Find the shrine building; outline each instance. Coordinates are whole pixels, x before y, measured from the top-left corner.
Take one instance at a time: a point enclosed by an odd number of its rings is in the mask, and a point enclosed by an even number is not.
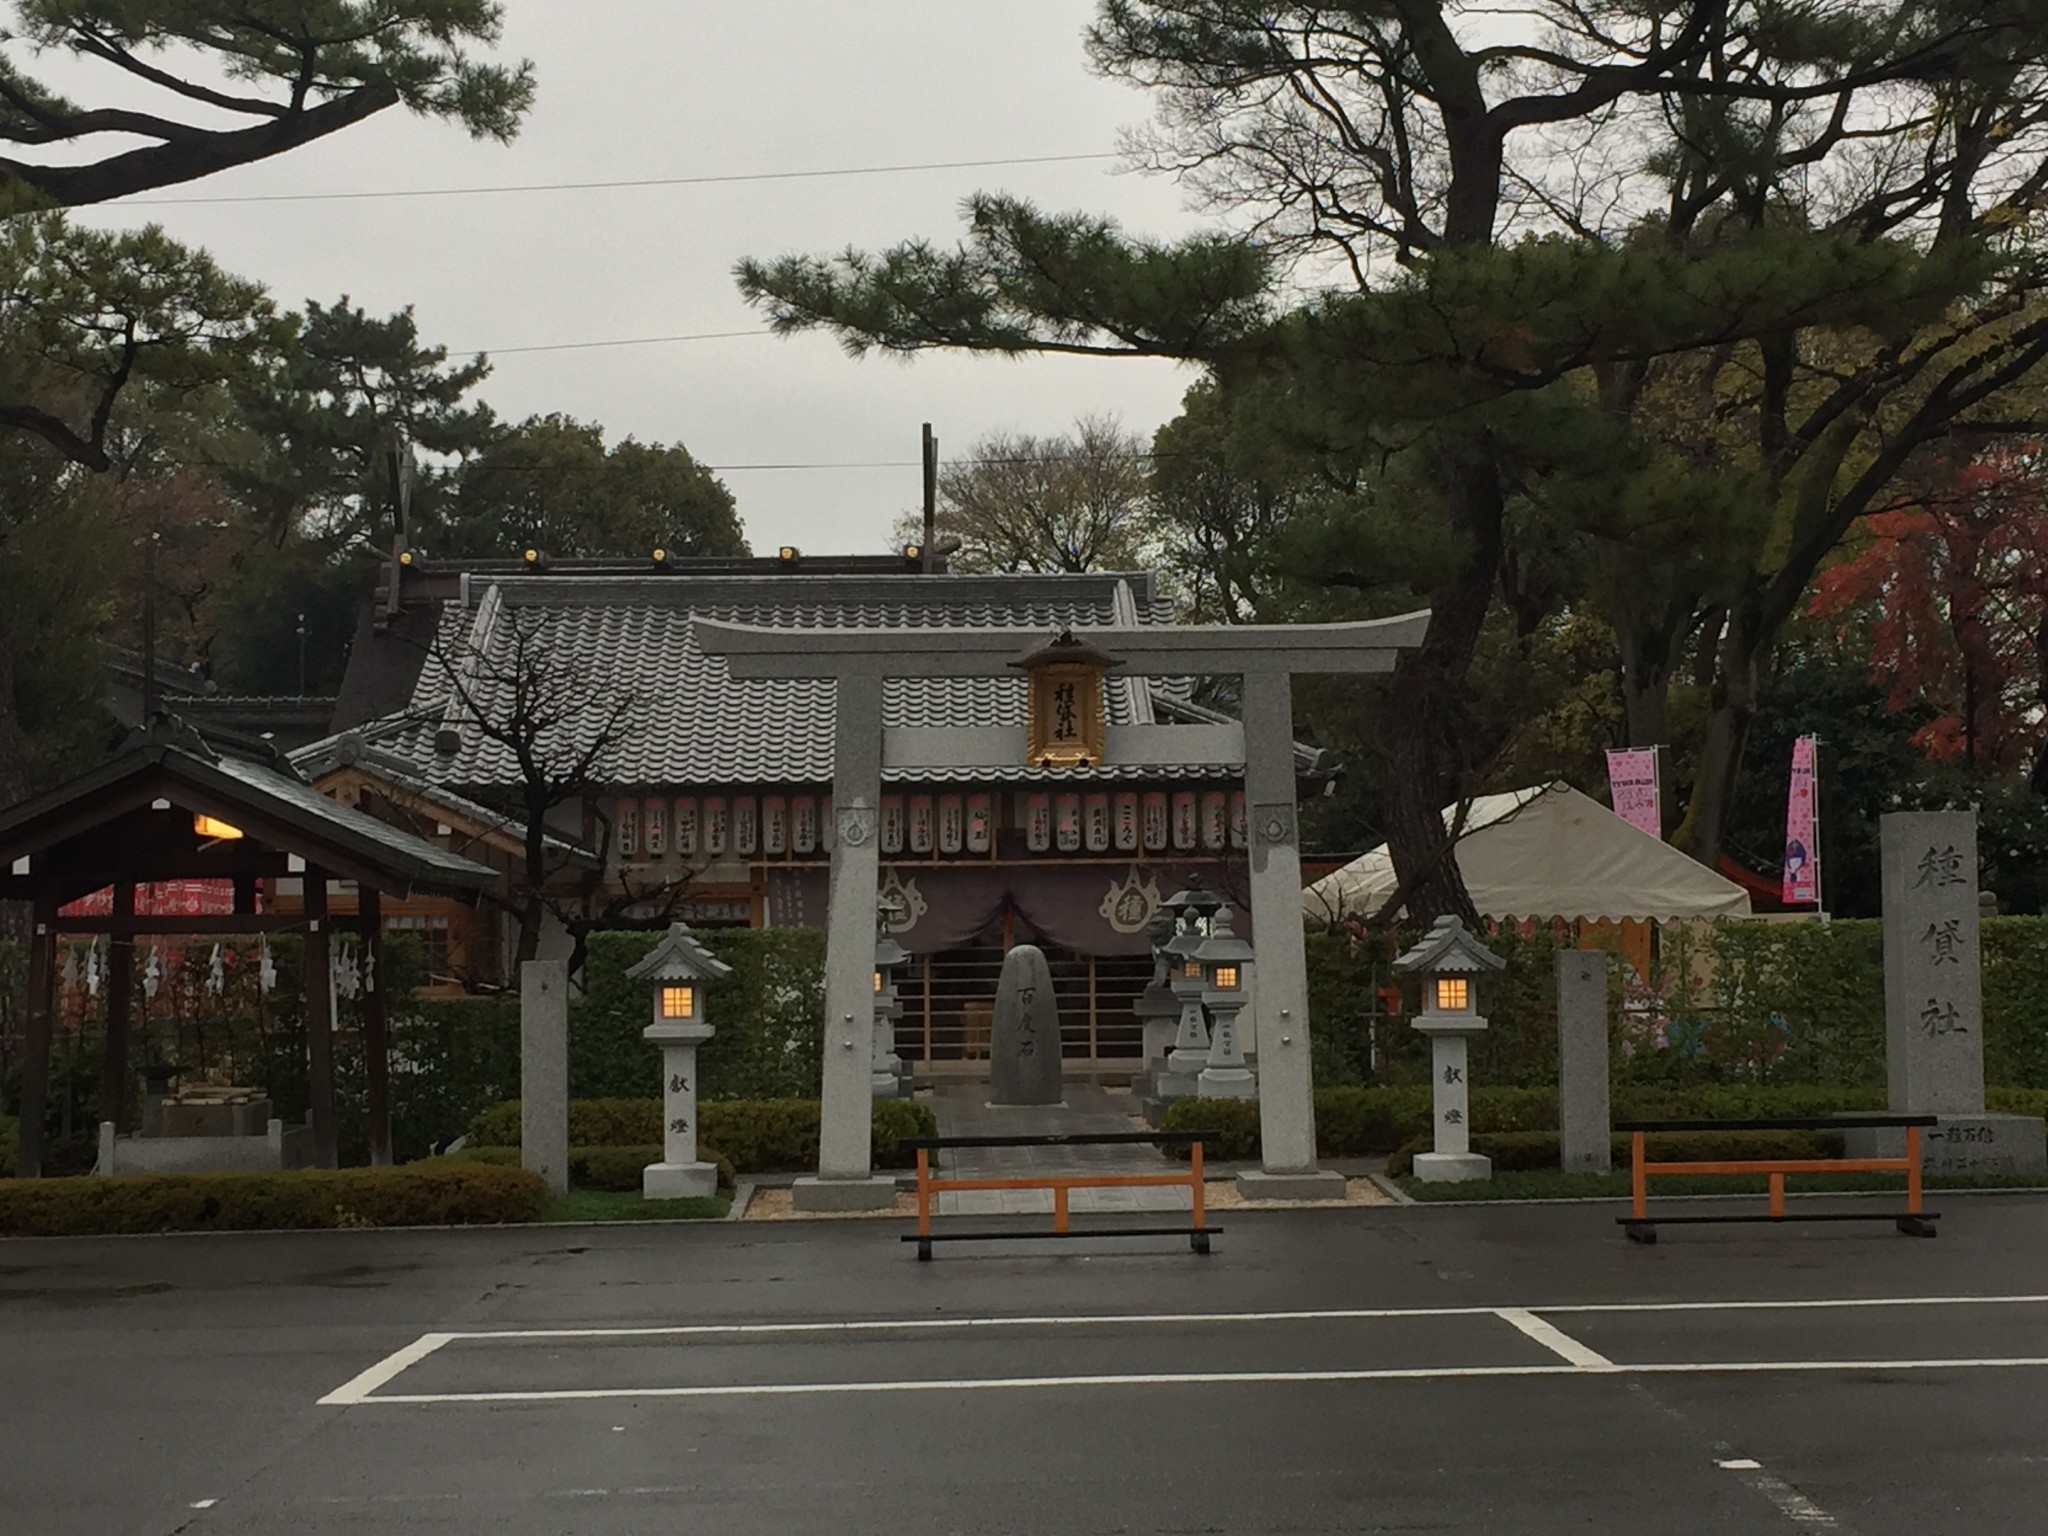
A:
[[[506,869],[520,868],[526,782],[505,726],[526,716],[551,774],[590,757],[586,786],[545,817],[550,905],[600,927],[824,926],[832,835],[834,695],[830,680],[740,678],[698,644],[697,620],[796,630],[929,629],[936,656],[953,630],[1041,631],[1046,643],[1018,657],[1009,676],[890,677],[883,692],[886,727],[944,727],[945,754],[918,752],[919,731],[891,734],[878,819],[882,903],[895,906],[893,934],[914,958],[903,979],[898,1051],[924,1075],[978,1070],[1004,951],[1019,942],[1037,943],[1051,960],[1070,1069],[1136,1065],[1142,1043],[1133,1005],[1152,973],[1148,930],[1163,898],[1197,878],[1232,902],[1247,930],[1242,734],[1233,718],[1195,703],[1191,683],[1135,676],[1066,631],[1169,624],[1171,616],[1148,573],[958,575],[926,572],[915,557],[806,558],[791,550],[767,558],[464,562],[392,561],[355,641],[331,734],[293,755],[322,791]],[[426,937],[430,975],[445,987],[508,982],[517,926],[508,911],[425,900],[389,916]],[[1116,733],[1156,725],[1188,726],[1174,740],[1206,747],[1187,762],[1131,762]],[[1319,752],[1295,748],[1299,793],[1321,793],[1331,775]],[[566,954],[567,934],[553,927],[541,955]]]

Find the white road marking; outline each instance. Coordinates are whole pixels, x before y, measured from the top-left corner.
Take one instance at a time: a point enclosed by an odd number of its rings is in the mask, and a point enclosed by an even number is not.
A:
[[[1502,1308],[1495,1314],[1535,1342],[1550,1350],[1571,1364],[1585,1370],[1610,1371],[1617,1369],[1613,1361],[1578,1341],[1527,1309]]]
[[[441,1336],[445,1341],[665,1337],[972,1330],[1043,1327],[1064,1328],[1370,1320],[1498,1315],[1503,1309],[1490,1306],[1375,1308],[1162,1314],[1045,1315],[676,1325],[459,1331]],[[1766,1300],[1535,1305],[1512,1309],[1540,1315],[1995,1305],[2031,1305],[2048,1303],[2048,1294],[2000,1296],[1948,1296],[1770,1301]]]
[[[1338,1383],[1373,1381],[1426,1381],[1549,1376],[1792,1373],[1851,1373],[1875,1370],[1903,1371],[2020,1368],[2048,1368],[2048,1357],[1899,1360],[1841,1360],[1761,1362],[1616,1363],[1605,1373],[1572,1364],[1402,1368],[1277,1372],[1160,1373],[868,1381],[864,1382],[727,1384],[665,1387],[555,1389],[377,1395],[356,1400],[356,1405],[484,1404],[639,1399],[810,1396],[1122,1387]]]
[[[1835,1529],[1836,1519],[1801,1492],[1763,1467],[1760,1462],[1752,1458],[1731,1458],[1718,1461],[1717,1466],[1738,1473],[1745,1484],[1771,1501],[1786,1518],[1796,1525],[1811,1530]]]
[[[195,1510],[205,1510],[214,1507],[218,1502],[218,1498],[207,1498],[191,1502],[189,1507]]]
[[[370,1404],[484,1403],[606,1400],[625,1398],[715,1398],[722,1397],[852,1395],[1071,1388],[1412,1380],[1579,1374],[1576,1366],[1546,1364],[1529,1366],[1433,1367],[1289,1372],[1148,1373],[1028,1377],[890,1380],[865,1382],[729,1384],[647,1388],[603,1388],[382,1395],[364,1400]]]
[[[318,1406],[348,1406],[373,1400],[372,1393],[459,1336],[452,1333],[428,1333],[373,1365],[319,1400]]]
[[[1374,1308],[1170,1314],[935,1318],[460,1331],[424,1334],[318,1400],[322,1406],[800,1395],[1082,1387],[1397,1380],[1445,1380],[1581,1373],[1674,1374],[2036,1368],[2048,1366],[2048,1357],[1970,1357],[1934,1359],[1617,1363],[1557,1328],[1544,1315],[1619,1315],[1742,1311],[2038,1305],[2048,1303],[2048,1294],[1563,1304],[1508,1307]],[[1161,1325],[1220,1326],[1247,1324],[1464,1317],[1497,1317],[1561,1358],[1563,1365],[1497,1365],[1288,1372],[1129,1374],[837,1383],[779,1383],[633,1388],[598,1388],[468,1393],[383,1393],[379,1390],[445,1346],[456,1342],[817,1335]]]

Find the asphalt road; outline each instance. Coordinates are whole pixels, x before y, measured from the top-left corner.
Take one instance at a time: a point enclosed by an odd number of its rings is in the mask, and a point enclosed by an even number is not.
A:
[[[855,1222],[0,1242],[0,1534],[38,1536],[641,1533],[1188,1532],[1839,1533],[1985,1536],[2048,1530],[2048,1199],[1944,1197],[1944,1236],[1927,1242],[1868,1225],[1672,1229],[1650,1250],[1624,1244],[1604,1207],[1379,1209],[1230,1216],[1209,1258],[1168,1242],[959,1246],[917,1265],[891,1223]]]

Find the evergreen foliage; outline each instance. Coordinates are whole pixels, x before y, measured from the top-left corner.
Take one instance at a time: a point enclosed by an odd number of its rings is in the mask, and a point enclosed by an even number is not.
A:
[[[1914,462],[1960,423],[1983,420],[2048,357],[2035,205],[2048,189],[2048,37],[2026,3],[1788,8],[1768,3],[1591,7],[1541,0],[1479,29],[1459,6],[1319,7],[1222,0],[1104,0],[1089,46],[1097,68],[1153,91],[1161,111],[1140,160],[1172,173],[1238,230],[1162,246],[1088,216],[1046,214],[1015,198],[977,196],[957,250],[916,239],[883,253],[743,262],[739,286],[782,332],[825,326],[854,350],[937,347],[1183,357],[1207,365],[1227,396],[1253,389],[1285,404],[1269,417],[1304,459],[1350,466],[1356,491],[1308,513],[1347,558],[1301,567],[1363,617],[1426,592],[1429,637],[1376,696],[1382,810],[1410,912],[1472,911],[1443,842],[1440,808],[1484,787],[1511,732],[1468,702],[1475,674],[1493,656],[1526,668],[1548,615],[1581,604],[1616,634],[1630,737],[1658,742],[1680,657],[1698,655],[1709,706],[1681,840],[1703,860],[1719,851],[1766,661],[1817,568]]]

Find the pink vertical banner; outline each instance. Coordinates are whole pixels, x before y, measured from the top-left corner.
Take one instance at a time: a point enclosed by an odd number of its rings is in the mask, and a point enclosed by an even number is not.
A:
[[[1610,784],[1611,805],[1614,813],[1626,822],[1653,837],[1662,839],[1662,812],[1658,778],[1658,750],[1653,747],[1638,749],[1609,749],[1606,754]]]
[[[1819,904],[1820,898],[1816,753],[1817,739],[1810,734],[1795,738],[1792,755],[1781,899],[1787,904]]]

